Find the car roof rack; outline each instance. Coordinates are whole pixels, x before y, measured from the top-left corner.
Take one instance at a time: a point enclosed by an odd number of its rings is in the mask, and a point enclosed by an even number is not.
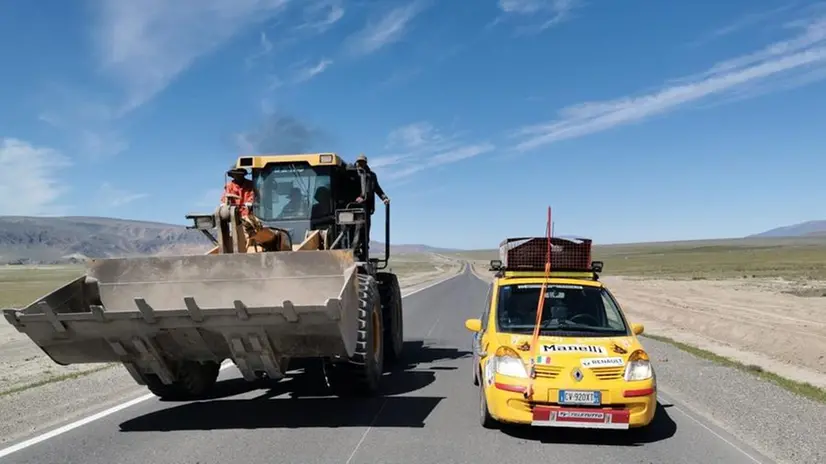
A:
[[[548,237],[516,237],[507,238],[500,243],[499,250],[500,259],[490,260],[490,271],[495,271],[497,277],[544,277],[548,243]],[[599,280],[599,274],[603,269],[603,261],[591,261],[591,250],[592,240],[581,237],[565,236],[567,237],[551,237],[551,277],[564,277],[582,279]]]

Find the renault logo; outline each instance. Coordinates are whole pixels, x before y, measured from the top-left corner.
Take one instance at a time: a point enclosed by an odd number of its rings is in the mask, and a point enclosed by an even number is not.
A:
[[[583,374],[579,368],[574,368],[572,372],[572,376],[575,381],[581,381],[583,378]]]

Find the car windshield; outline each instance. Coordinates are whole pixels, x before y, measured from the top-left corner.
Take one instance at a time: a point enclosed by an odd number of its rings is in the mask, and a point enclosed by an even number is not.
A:
[[[326,214],[317,210],[321,208],[332,208],[330,192],[330,176],[324,167],[314,168],[304,163],[286,163],[282,164],[271,164],[259,171],[254,177],[256,191],[255,214],[263,221],[293,221],[310,219],[311,215],[316,216]]]
[[[549,284],[545,296],[540,330],[543,335],[561,335],[565,334],[607,336],[627,335],[628,329],[625,321],[615,301],[607,291],[600,287],[572,285],[559,285]],[[531,333],[536,323],[536,312],[541,289],[541,284],[506,285],[499,288],[497,311],[497,322],[499,331],[514,333]]]

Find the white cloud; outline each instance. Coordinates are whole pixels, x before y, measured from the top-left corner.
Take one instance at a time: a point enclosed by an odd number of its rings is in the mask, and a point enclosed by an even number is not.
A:
[[[700,39],[694,41],[691,45],[697,46],[725,36],[730,35],[774,18],[786,11],[796,6],[793,2],[766,11],[756,12],[746,14],[727,24],[712,31],[708,34]]]
[[[315,2],[309,3],[305,7],[303,12],[304,22],[296,27],[297,30],[301,30],[308,29],[318,33],[323,33],[344,17],[345,11],[340,0],[320,0]]]
[[[504,17],[513,16],[519,16],[537,19],[541,21],[537,26],[527,28],[536,32],[541,31],[569,19],[573,10],[582,6],[582,0],[498,0],[498,8],[503,12],[504,16],[497,19],[495,23],[500,22]]]
[[[259,36],[259,44],[258,48],[255,53],[247,57],[245,61],[247,68],[250,68],[255,65],[256,62],[269,55],[273,51],[274,47],[273,43],[269,39],[266,33],[262,31]]]
[[[416,0],[403,6],[392,9],[376,21],[369,21],[362,30],[348,38],[350,52],[357,55],[364,55],[372,53],[392,43],[399,41],[407,31],[410,22],[425,9],[424,0]]]
[[[177,76],[188,68],[200,57],[212,51],[238,33],[270,19],[283,11],[289,0],[146,0],[140,1],[98,0],[99,11],[95,37],[101,56],[103,67],[120,81],[126,93],[126,102],[118,113],[123,114],[140,106],[167,87]]]
[[[684,78],[669,86],[646,95],[625,97],[613,100],[581,103],[562,109],[557,119],[544,123],[523,128],[514,135],[522,140],[516,146],[516,151],[526,151],[562,140],[579,137],[622,125],[641,121],[654,116],[678,109],[686,104],[698,102],[709,97],[723,97],[775,78],[773,84],[788,84],[788,79],[797,79],[799,83],[811,82],[813,76],[823,76],[823,73],[812,73],[813,69],[826,66],[826,17],[807,22],[800,34],[787,40],[774,43],[758,51],[718,63],[708,70],[691,77]],[[800,80],[801,73],[810,77],[806,80]]]
[[[95,102],[95,98],[77,88],[70,89],[60,85],[51,87],[40,95],[41,105],[48,108],[38,115],[38,119],[48,125],[66,134],[70,148],[65,148],[76,155],[89,159],[100,159],[119,154],[129,148],[129,142],[118,127],[113,113],[109,107],[103,104]]]
[[[37,147],[25,141],[13,138],[0,138],[0,197],[4,199],[0,207],[0,215],[28,215],[32,216],[49,215],[59,215],[65,212],[66,206],[59,203],[67,191],[67,179],[58,178],[73,163],[59,151],[44,147]]]
[[[457,162],[489,152],[495,149],[494,145],[488,142],[470,143],[461,139],[460,134],[444,135],[427,122],[417,122],[395,129],[388,135],[386,148],[389,153],[370,160],[370,166],[378,172],[382,173],[382,178],[390,180],[407,177],[426,169]]]
[[[304,82],[311,79],[316,76],[324,72],[333,62],[331,59],[322,58],[318,63],[312,66],[306,67],[301,68],[296,74],[294,80],[295,83],[299,83]]]
[[[79,139],[84,151],[84,155],[94,158],[113,156],[125,151],[129,147],[129,143],[116,131],[106,129],[96,130],[84,128],[77,131]]]
[[[110,182],[104,182],[99,189],[99,197],[107,207],[119,207],[147,197],[150,195],[146,193],[137,193],[115,187]]]

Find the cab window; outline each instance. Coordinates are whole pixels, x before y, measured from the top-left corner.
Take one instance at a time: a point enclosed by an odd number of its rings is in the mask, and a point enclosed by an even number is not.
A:
[[[331,196],[331,179],[328,166],[312,167],[307,162],[292,163],[270,164],[266,167],[253,173],[253,180],[256,191],[255,213],[262,221],[297,220],[308,220],[312,217],[331,215],[333,207]]]
[[[543,335],[573,336],[623,336],[629,333],[628,327],[618,307],[608,293],[600,287],[573,285],[556,285],[550,284],[547,288],[543,303],[543,311],[539,329]],[[536,323],[536,315],[541,289],[541,284],[514,284],[500,287],[497,308],[497,326],[499,331],[513,333],[531,333]]]

